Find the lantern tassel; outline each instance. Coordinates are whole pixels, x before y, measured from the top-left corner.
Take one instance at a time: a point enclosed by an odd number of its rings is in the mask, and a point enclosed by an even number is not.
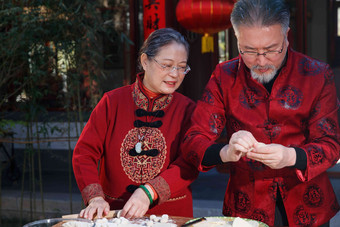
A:
[[[203,37],[202,35],[202,39],[201,41],[202,45],[201,52],[203,53],[214,52],[214,47],[213,36],[212,36],[207,33],[205,33]]]

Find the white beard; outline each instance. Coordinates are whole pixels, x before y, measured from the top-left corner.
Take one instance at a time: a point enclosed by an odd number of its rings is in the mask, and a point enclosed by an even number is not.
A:
[[[252,67],[251,68],[251,74],[252,78],[256,80],[260,83],[262,84],[270,82],[275,76],[278,70],[272,65],[267,65],[262,67],[257,65]],[[272,71],[268,73],[260,74],[257,73],[253,70],[258,69],[264,69],[262,68],[271,69],[272,69]]]

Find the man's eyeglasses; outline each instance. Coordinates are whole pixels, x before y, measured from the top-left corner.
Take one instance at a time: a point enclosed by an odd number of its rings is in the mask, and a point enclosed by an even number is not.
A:
[[[177,70],[178,72],[178,73],[186,75],[191,69],[190,69],[189,65],[187,65],[184,67],[179,67],[166,65],[159,63],[155,58],[151,58],[161,67],[162,71],[169,73],[174,72],[172,71]]]
[[[241,51],[243,50],[239,49],[240,54],[246,57],[251,58],[255,58],[261,55],[269,59],[270,58],[276,57],[277,55],[282,53],[283,51],[284,45],[284,41],[286,40],[283,40],[281,49],[279,50],[272,50],[266,51],[262,53],[261,53],[254,51]]]

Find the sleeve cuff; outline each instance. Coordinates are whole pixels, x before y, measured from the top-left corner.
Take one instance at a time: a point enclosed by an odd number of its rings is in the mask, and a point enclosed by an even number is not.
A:
[[[219,144],[214,144],[207,148],[207,150],[206,150],[202,161],[202,165],[207,166],[211,166],[223,163],[220,156],[220,150],[226,145],[222,143],[217,143]]]
[[[158,204],[160,204],[166,201],[170,198],[171,194],[170,188],[168,184],[163,177],[162,177],[159,176],[155,178],[148,181],[147,183],[151,185],[156,192],[158,196]]]
[[[100,184],[90,184],[83,189],[81,193],[85,204],[87,206],[89,201],[93,198],[96,197],[103,197],[105,200],[105,196],[102,188]]]
[[[307,167],[307,156],[305,151],[301,148],[297,147],[292,147],[295,149],[296,153],[296,162],[294,166],[291,167],[296,168],[300,170],[305,170]]]

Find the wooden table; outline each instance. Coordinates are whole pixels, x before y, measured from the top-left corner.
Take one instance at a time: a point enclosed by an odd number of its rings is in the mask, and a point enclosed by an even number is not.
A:
[[[173,216],[168,217],[176,222],[174,223],[178,225],[176,226],[180,226],[179,227],[187,222],[192,219],[194,218],[183,217]]]

